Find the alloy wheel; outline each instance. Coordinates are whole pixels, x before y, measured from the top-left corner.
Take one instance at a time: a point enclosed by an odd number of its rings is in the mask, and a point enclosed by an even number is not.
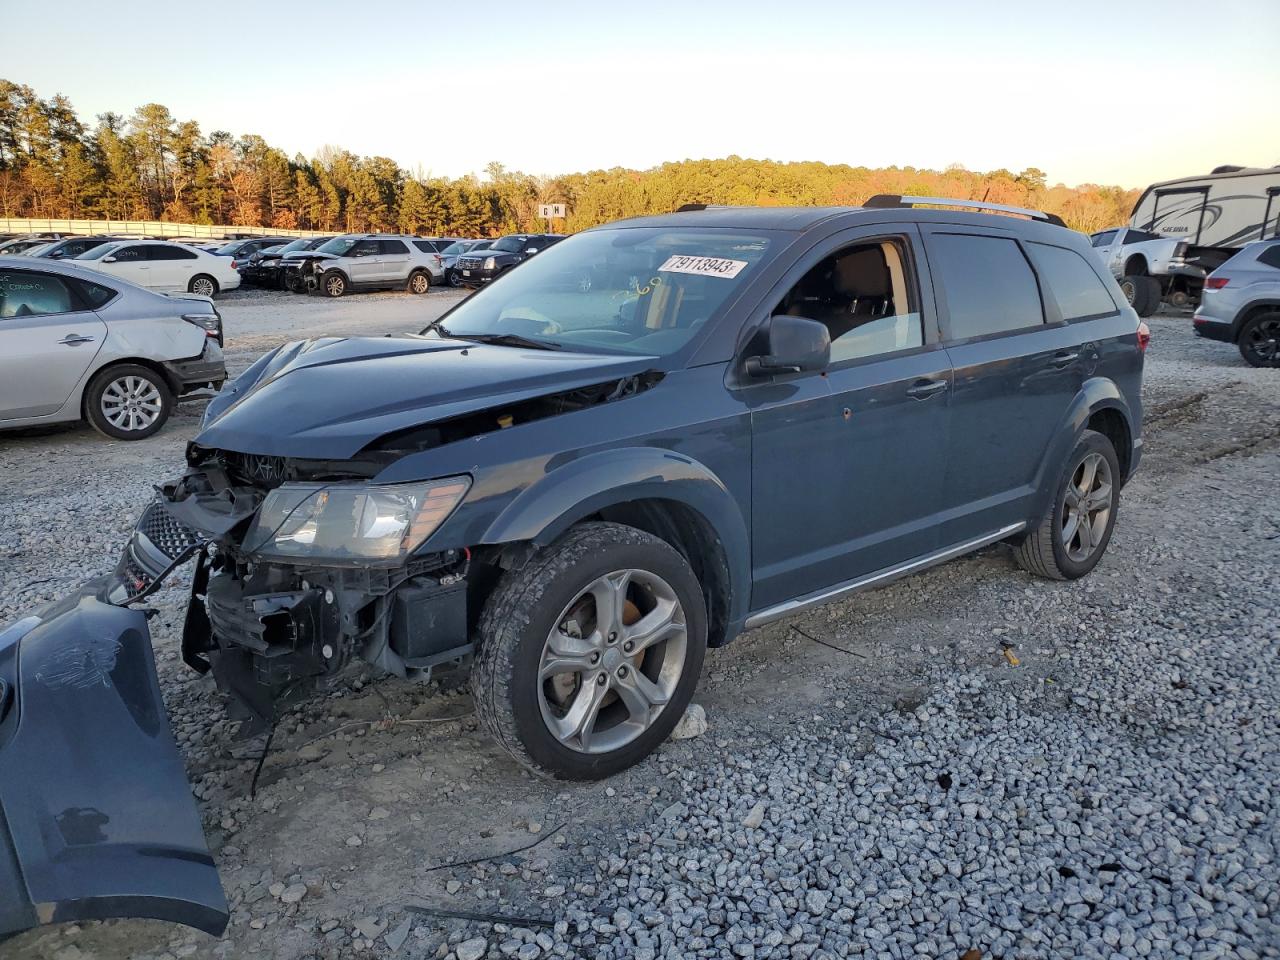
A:
[[[1274,364],[1280,357],[1280,316],[1266,318],[1251,324],[1245,332],[1242,345],[1250,362],[1261,366]]]
[[[155,384],[145,378],[129,375],[110,382],[103,392],[100,403],[102,413],[108,422],[120,430],[132,432],[145,430],[152,426],[161,415],[163,408],[163,401],[159,390]]]
[[[429,282],[424,274],[419,273],[414,275],[410,282],[411,291],[418,294],[427,292],[429,288]]]
[[[198,277],[193,282],[191,288],[192,292],[199,295],[212,297],[215,292],[214,282],[210,279],[205,277]]]
[[[345,287],[345,283],[342,277],[337,275],[331,275],[325,279],[325,289],[328,294],[333,297],[337,297],[343,294]]]
[[[593,754],[614,751],[633,741],[654,723],[674,694],[684,669],[688,636],[685,612],[674,590],[664,579],[646,570],[626,569],[606,574],[586,586],[559,616],[544,645],[538,668],[539,704],[544,724],[562,745],[577,752]]]
[[[1069,558],[1078,563],[1088,560],[1098,547],[1106,532],[1114,500],[1114,489],[1110,465],[1102,454],[1095,452],[1087,454],[1073,472],[1068,482],[1060,515],[1062,545]]]

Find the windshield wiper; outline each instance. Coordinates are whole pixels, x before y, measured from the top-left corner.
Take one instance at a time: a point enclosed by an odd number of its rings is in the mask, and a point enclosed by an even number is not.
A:
[[[562,349],[561,345],[552,341],[536,340],[512,333],[492,334],[477,333],[473,334],[465,334],[451,333],[441,326],[436,326],[435,331],[445,337],[487,344],[554,351]]]

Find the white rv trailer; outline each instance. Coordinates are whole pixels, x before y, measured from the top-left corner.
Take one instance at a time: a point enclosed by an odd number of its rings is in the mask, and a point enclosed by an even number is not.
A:
[[[1151,185],[1137,200],[1129,222],[1130,227],[1185,241],[1190,245],[1186,257],[1211,271],[1250,241],[1280,236],[1280,166],[1269,168],[1251,168],[1219,166],[1206,176],[1184,178]]]

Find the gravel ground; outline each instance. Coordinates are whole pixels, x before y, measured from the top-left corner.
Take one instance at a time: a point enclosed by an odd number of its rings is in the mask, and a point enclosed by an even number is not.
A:
[[[1280,552],[1280,376],[1246,367],[1232,348],[1194,339],[1186,314],[1153,317],[1146,387],[1148,418],[1145,464],[1126,492],[1111,550],[1092,576],[1075,584],[1045,583],[1020,572],[1003,546],[753,633],[708,657],[698,696],[710,726],[700,737],[668,743],[648,762],[602,785],[563,785],[531,780],[478,730],[460,677],[422,685],[370,680],[360,672],[284,717],[252,800],[248,790],[259,746],[237,742],[211,687],[182,668],[176,652],[184,585],[161,591],[152,625],[165,695],[234,914],[222,940],[154,922],[112,922],[32,932],[4,945],[5,959],[112,957],[638,957],[1280,957],[1280,677],[1280,595],[1274,587]],[[109,569],[156,479],[175,473],[199,412],[190,410],[151,441],[109,445],[83,427],[0,437],[0,622]],[[300,333],[383,333],[422,325],[456,297],[359,296],[334,302],[245,293],[224,299],[233,367]],[[487,915],[487,921],[442,917],[448,911]]]

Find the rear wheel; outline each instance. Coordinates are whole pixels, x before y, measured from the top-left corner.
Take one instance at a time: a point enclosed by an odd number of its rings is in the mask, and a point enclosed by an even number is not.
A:
[[[1270,312],[1253,317],[1245,323],[1241,330],[1238,341],[1238,347],[1242,356],[1253,367],[1280,367],[1280,312]]]
[[[202,296],[206,296],[211,298],[217,295],[219,288],[215,279],[205,274],[199,274],[191,278],[188,288],[188,291]]]
[[[1161,289],[1158,281],[1150,277],[1138,275],[1130,275],[1122,278],[1119,285],[1127,301],[1141,317],[1147,317],[1155,313],[1159,306],[1161,299]]]
[[[1172,306],[1179,309],[1184,308],[1190,303],[1190,294],[1185,290],[1179,289],[1175,289],[1168,295],[1167,302]]]
[[[173,405],[172,394],[164,378],[151,369],[135,364],[124,364],[104,369],[94,376],[86,389],[85,410],[87,418],[93,427],[108,437],[125,440],[143,439],[156,433],[167,420]]]
[[[429,274],[425,271],[420,270],[413,273],[409,278],[407,288],[409,292],[418,295],[425,294],[429,291],[431,283]]]
[[[640,530],[613,523],[584,523],[536,555],[520,569],[506,574],[488,599],[479,624],[472,687],[478,715],[492,735],[514,758],[538,774],[574,780],[601,779],[638,763],[669,736],[692,697],[705,653],[707,627],[702,590],[686,559],[669,544]]]
[[[1120,483],[1120,472],[1116,453],[1110,439],[1098,432],[1086,429],[1067,460],[1048,512],[1015,549],[1015,556],[1023,568],[1041,577],[1062,580],[1076,579],[1089,573],[1100,560],[1110,540],[1117,515]]]

